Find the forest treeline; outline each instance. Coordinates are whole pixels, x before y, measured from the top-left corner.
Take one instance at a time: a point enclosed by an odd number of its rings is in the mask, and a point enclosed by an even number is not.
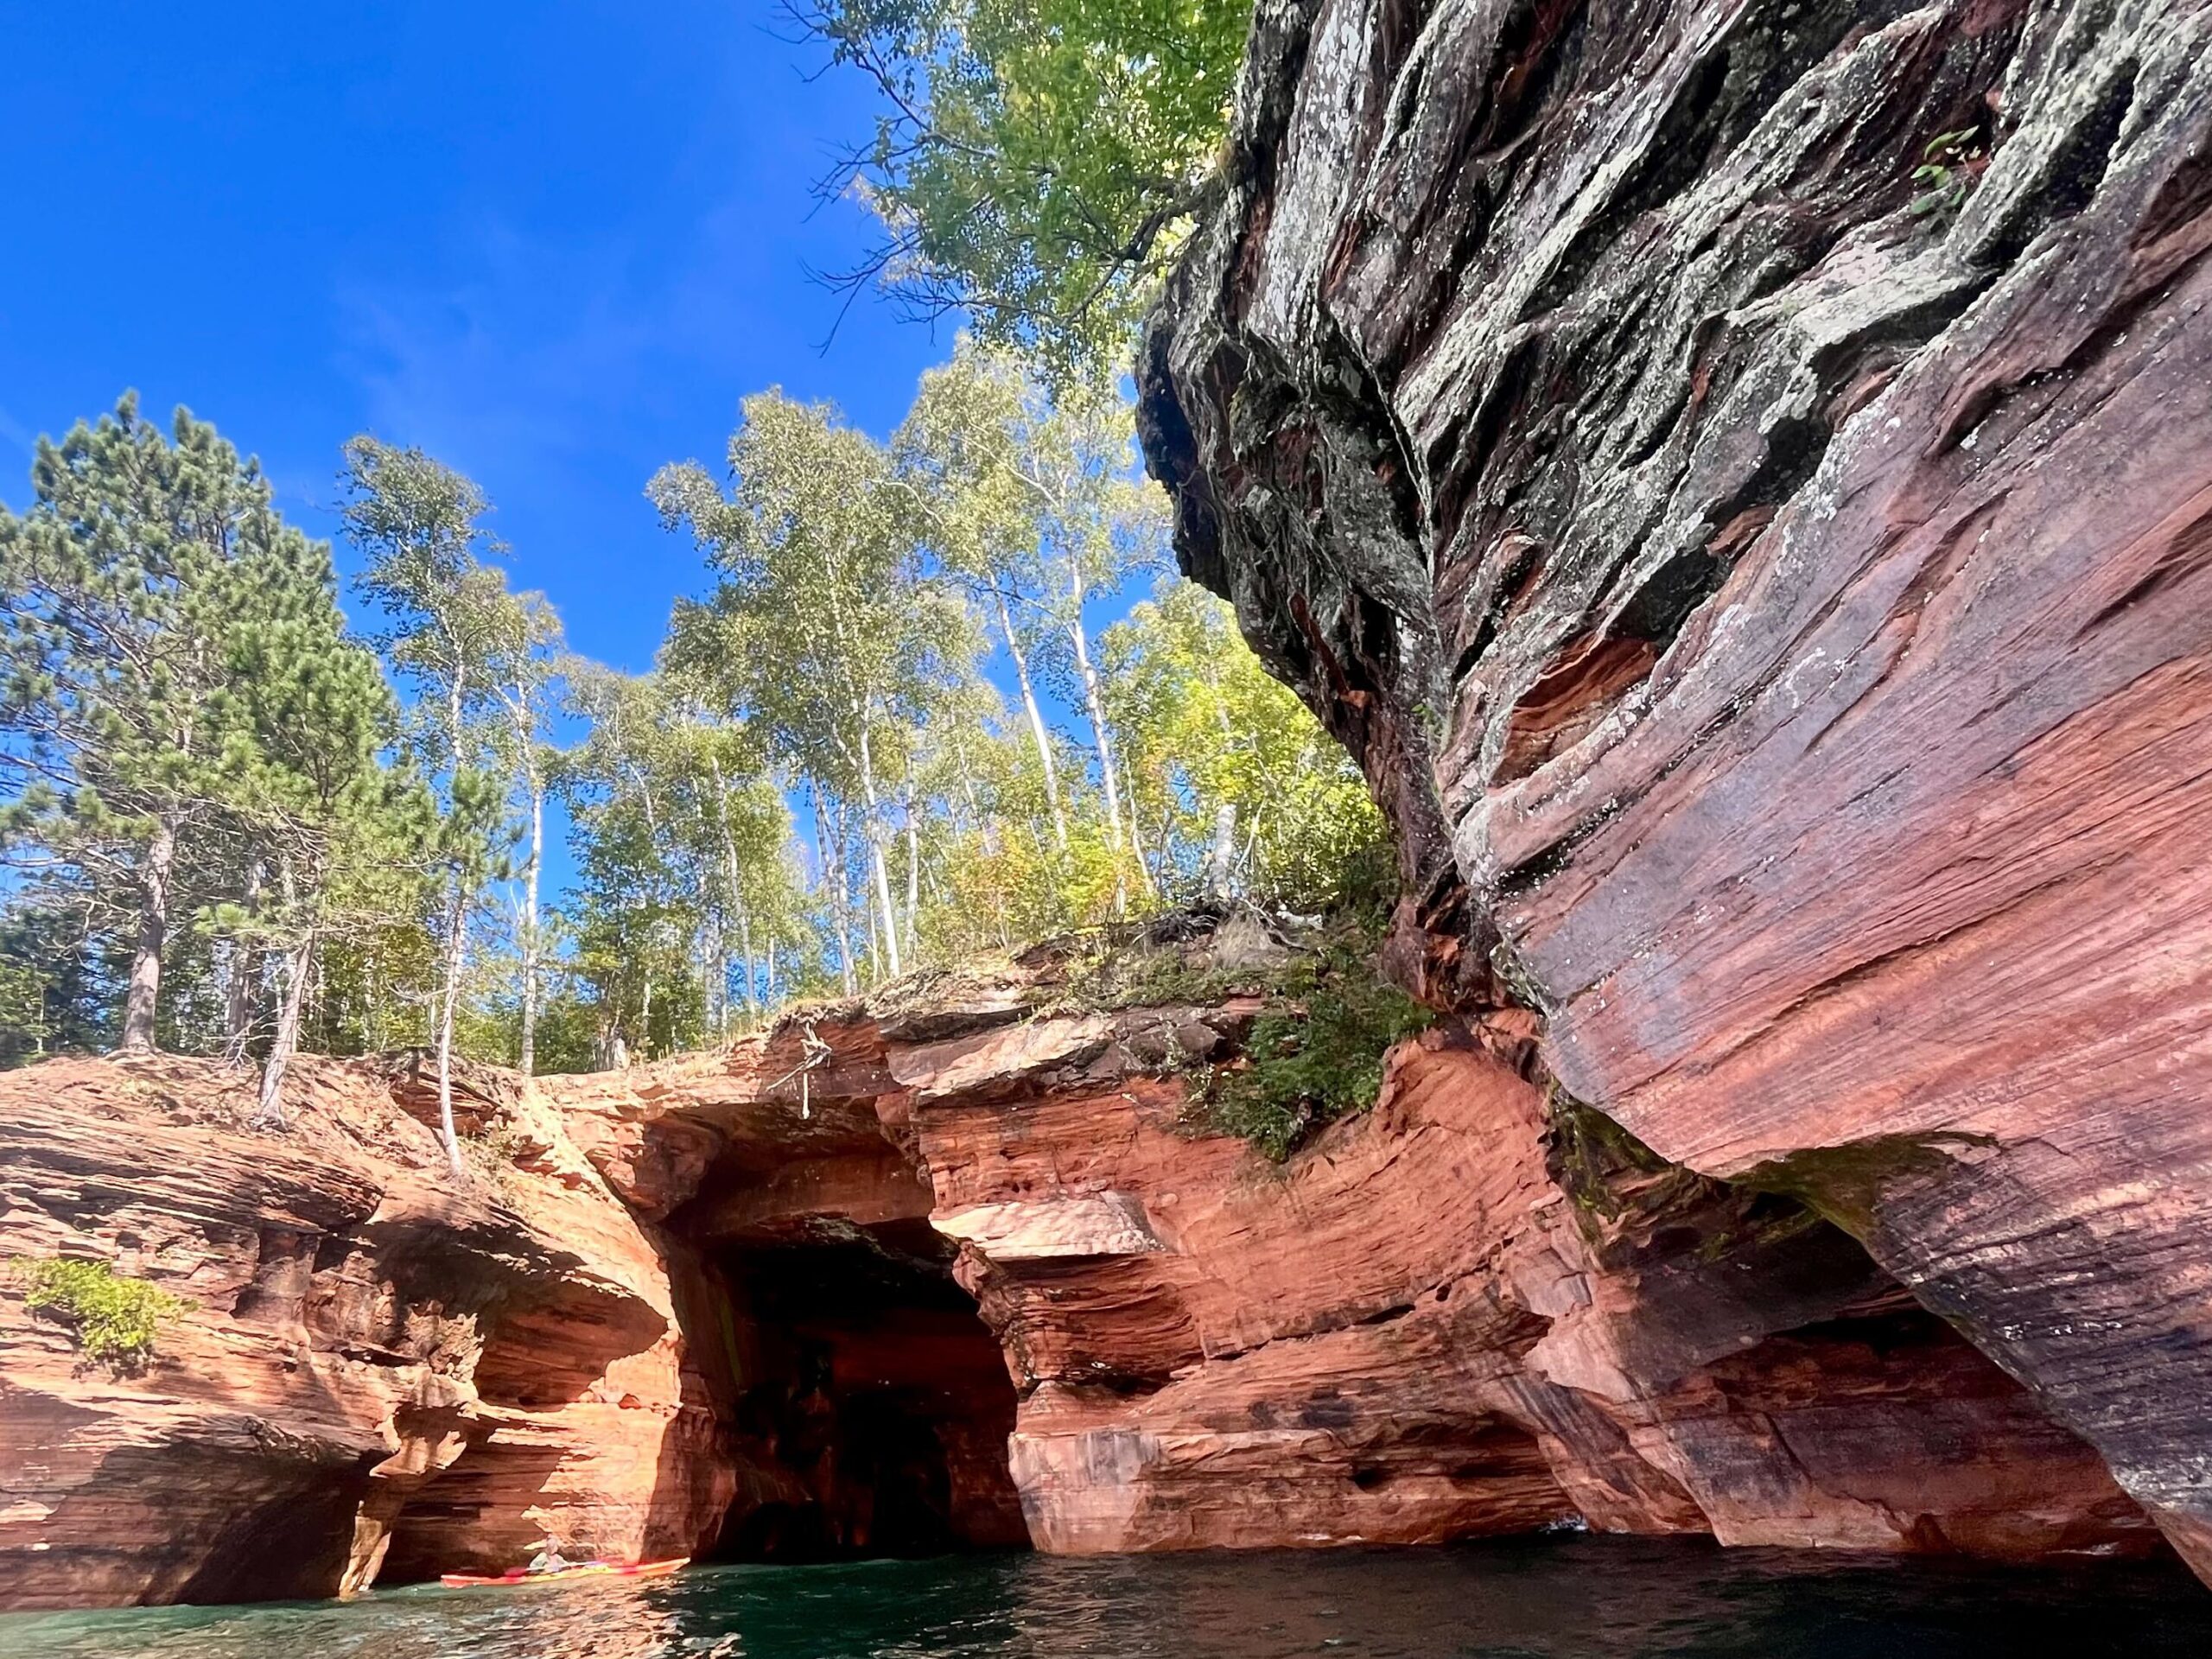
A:
[[[1135,472],[1127,406],[1066,375],[1048,385],[1010,351],[963,340],[887,443],[776,391],[747,398],[723,467],[669,465],[646,491],[666,530],[695,542],[707,570],[702,597],[677,601],[653,671],[625,674],[574,654],[550,601],[512,582],[530,557],[495,539],[484,493],[441,460],[364,435],[343,448],[340,531],[355,575],[342,593],[332,549],[285,522],[257,464],[183,410],[164,428],[132,402],[36,448],[26,509],[0,512],[0,1058],[113,1048],[219,1054],[259,1071],[261,1113],[276,1121],[291,1054],[433,1048],[442,1082],[455,1053],[542,1071],[594,1069],[725,1038],[794,999],[856,991],[919,965],[1217,893],[1323,909],[1385,881],[1378,817],[1344,755],[1245,649],[1225,606],[1167,572],[1159,495]],[[564,825],[572,879],[548,890],[548,826]],[[1150,591],[1120,620],[1094,632],[1097,595]]]

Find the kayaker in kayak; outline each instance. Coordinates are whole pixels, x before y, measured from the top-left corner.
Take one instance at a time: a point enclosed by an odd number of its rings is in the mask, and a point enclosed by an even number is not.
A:
[[[556,1541],[549,1535],[543,1541],[538,1551],[529,1562],[526,1570],[531,1575],[556,1573],[567,1570],[578,1563],[572,1563],[561,1554]]]

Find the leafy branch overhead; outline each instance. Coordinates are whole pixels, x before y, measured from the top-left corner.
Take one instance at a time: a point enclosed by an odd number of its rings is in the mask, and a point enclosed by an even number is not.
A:
[[[1150,289],[1216,189],[1214,170],[1252,10],[1246,0],[793,0],[785,13],[799,36],[828,47],[832,64],[857,71],[873,83],[885,106],[872,137],[854,146],[819,188],[827,195],[856,193],[880,218],[885,235],[866,261],[831,278],[849,289],[877,284],[909,313],[932,318],[964,312],[988,340],[1032,348],[1055,373],[1115,361]]]

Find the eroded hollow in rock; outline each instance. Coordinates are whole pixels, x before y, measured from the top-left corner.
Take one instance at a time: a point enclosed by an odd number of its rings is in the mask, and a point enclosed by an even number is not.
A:
[[[865,1123],[850,1147],[806,1164],[757,1171],[741,1150],[709,1172],[695,1200],[671,1218],[670,1230],[699,1252],[705,1313],[718,1326],[702,1344],[726,1452],[737,1470],[737,1491],[712,1552],[716,1560],[797,1560],[1023,1547],[1029,1541],[1007,1459],[1017,1400],[999,1344],[953,1274],[954,1247],[928,1224],[929,1192],[907,1160]]]

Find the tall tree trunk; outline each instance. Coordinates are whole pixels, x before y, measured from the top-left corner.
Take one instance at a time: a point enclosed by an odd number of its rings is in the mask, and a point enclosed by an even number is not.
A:
[[[454,1119],[451,1071],[454,1030],[459,982],[464,953],[467,900],[456,874],[448,903],[449,925],[444,958],[436,1037],[436,1058],[441,1139],[453,1177],[458,1181],[466,1178]]]
[[[524,872],[524,893],[521,948],[522,996],[519,1070],[524,1077],[534,1075],[535,1042],[539,1008],[540,929],[540,882],[543,857],[544,782],[535,755],[526,763],[531,805],[530,849]]]
[[[1050,738],[1035,696],[1026,655],[1022,650],[1012,620],[1010,607],[1003,590],[994,588],[1004,637],[1014,665],[1027,716],[1040,763],[1058,848],[1064,852],[1068,845],[1067,828]]]
[[[727,906],[737,916],[742,948],[745,976],[741,995],[749,1014],[754,1008],[753,964],[748,916],[742,896],[741,868],[730,823],[727,780],[717,759],[710,753],[709,760],[716,796],[718,823],[723,856]],[[727,978],[723,993],[727,1001]]]
[[[871,920],[872,941],[880,931],[890,977],[897,978],[902,971],[896,925],[880,820],[880,803],[874,779],[866,708],[859,709],[859,758],[865,810],[864,831],[870,855],[871,871],[880,927]]]
[[[1085,697],[1099,759],[1108,816],[1109,843],[1116,864],[1116,897],[1117,911],[1123,907],[1125,895],[1123,862],[1124,840],[1116,755],[1103,703],[1100,681],[1089,652],[1086,630],[1082,613],[1085,591],[1078,559],[1070,556],[1072,606],[1069,620],[1070,639]]]
[[[747,911],[741,905],[738,914],[743,966],[742,996],[747,1016],[753,1016],[758,1009],[755,989],[755,962]],[[772,946],[770,952],[770,987],[772,991]]]
[[[906,948],[910,957],[918,953],[918,912],[919,892],[919,867],[918,840],[913,783],[910,766],[904,789],[905,836],[907,861],[903,925]]]
[[[172,875],[176,849],[176,830],[173,819],[159,817],[140,871],[140,901],[137,933],[126,995],[121,1046],[125,1052],[143,1053],[154,1051],[162,957],[168,929]]]
[[[1147,861],[1141,830],[1141,810],[1125,753],[1122,758],[1128,809],[1128,825],[1131,849],[1141,886],[1147,898],[1156,897],[1157,890],[1153,874]]]
[[[243,1065],[250,1037],[256,1003],[257,976],[247,968],[251,954],[236,936],[229,939],[226,965],[225,1064],[236,1067]],[[263,874],[259,860],[250,863],[243,899],[249,913],[253,910],[261,889]]]
[[[971,823],[982,823],[983,816],[964,740],[956,730],[953,739],[953,746],[963,790],[963,796],[968,806]]]
[[[810,778],[809,789],[813,805],[817,852],[821,859],[823,884],[832,897],[830,910],[838,946],[840,970],[843,994],[849,997],[855,990],[848,914],[848,888],[841,849],[843,833],[842,821],[836,825],[836,839],[832,839],[832,827],[820,784]]]
[[[275,1035],[262,1074],[256,1116],[257,1125],[265,1128],[283,1128],[282,1090],[286,1071],[297,1046],[315,939],[312,931],[285,957],[284,987]]]
[[[717,1020],[717,1036],[727,1040],[730,1030],[734,1000],[731,989],[731,981],[737,966],[736,959],[729,949],[726,930],[718,920],[715,931],[718,1016]]]
[[[1230,898],[1235,851],[1237,810],[1233,802],[1223,802],[1217,806],[1214,832],[1206,868],[1205,891],[1208,897],[1220,901]]]

